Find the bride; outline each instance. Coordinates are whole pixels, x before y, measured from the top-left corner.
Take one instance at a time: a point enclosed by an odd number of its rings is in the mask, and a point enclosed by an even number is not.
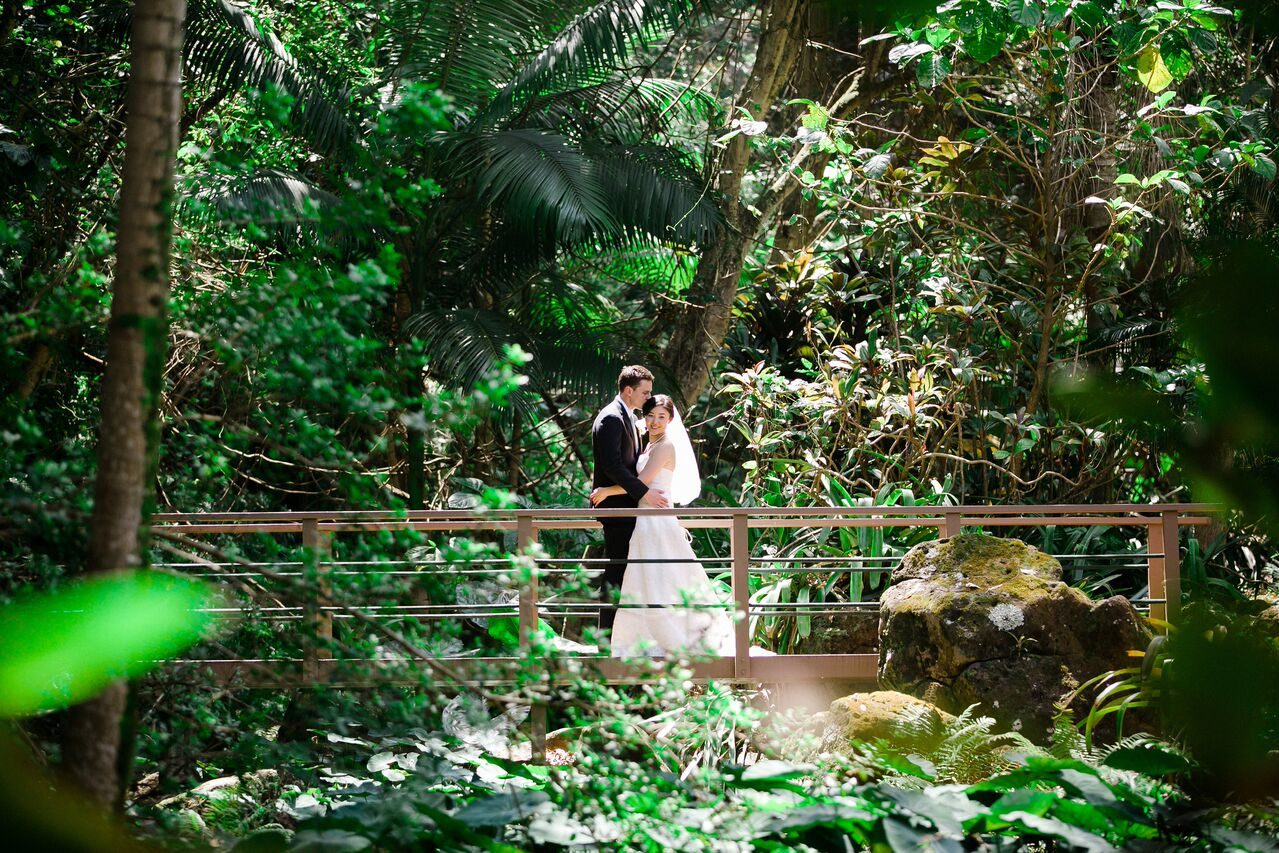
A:
[[[615,658],[639,655],[664,656],[679,652],[732,657],[735,648],[733,623],[725,599],[707,577],[691,546],[688,534],[673,515],[639,516],[630,543],[627,566],[620,592],[621,603],[612,632],[612,653]],[[670,396],[654,395],[642,406],[650,442],[637,460],[638,477],[648,486],[669,493],[673,504],[688,504],[700,494],[701,484],[696,459],[686,430]],[[623,490],[618,486],[594,488],[590,497],[592,505]]]

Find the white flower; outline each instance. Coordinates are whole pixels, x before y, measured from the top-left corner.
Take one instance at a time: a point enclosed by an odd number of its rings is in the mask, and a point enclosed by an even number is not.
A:
[[[1024,615],[1022,610],[1013,604],[1004,603],[993,607],[987,617],[997,629],[1006,631],[1024,625]]]

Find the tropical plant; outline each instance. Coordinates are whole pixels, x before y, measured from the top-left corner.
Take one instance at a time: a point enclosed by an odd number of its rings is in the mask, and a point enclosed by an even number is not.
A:
[[[444,188],[424,210],[395,210],[390,222],[374,223],[385,238],[394,232],[404,258],[403,292],[409,307],[396,321],[404,335],[422,338],[437,378],[467,388],[499,361],[504,343],[517,342],[535,356],[529,375],[538,393],[582,392],[608,386],[614,362],[631,345],[609,301],[586,291],[555,264],[562,256],[596,257],[643,248],[706,246],[714,240],[720,220],[690,151],[679,148],[681,129],[709,121],[719,107],[688,84],[655,77],[643,52],[706,11],[700,1],[588,3],[547,0],[518,4],[427,4],[397,0],[381,11],[377,35],[367,34],[375,62],[368,85],[378,90],[380,102],[355,102],[353,109],[367,118],[393,106],[414,85],[437,86],[452,103],[452,125],[407,146],[366,139],[353,143],[368,148],[375,161],[325,145],[320,151],[335,154],[336,180],[365,182],[368,168],[432,175]],[[301,75],[291,54],[241,11],[230,17],[238,32],[256,38],[248,47],[227,37],[199,56],[213,67],[215,84],[225,87],[239,73],[241,85],[274,84],[293,95],[292,120],[333,125],[327,118],[346,105],[319,100],[318,74]],[[291,222],[307,216],[357,234],[379,234],[352,225],[347,208],[322,216],[335,199],[321,174],[303,175],[285,168],[264,169],[251,163],[234,180],[220,180],[202,190],[221,211]]]

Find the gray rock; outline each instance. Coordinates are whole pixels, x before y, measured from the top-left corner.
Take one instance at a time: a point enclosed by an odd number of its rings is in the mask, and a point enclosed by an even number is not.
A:
[[[1057,707],[1080,683],[1103,672],[1128,665],[1127,651],[1146,648],[1152,631],[1127,600],[1119,596],[1095,602],[1061,581],[1061,566],[1054,558],[1018,540],[963,534],[941,542],[924,543],[910,550],[892,575],[892,585],[881,598],[879,675],[881,687],[922,697],[955,714],[974,703],[1003,726],[1040,738],[1050,729]]]

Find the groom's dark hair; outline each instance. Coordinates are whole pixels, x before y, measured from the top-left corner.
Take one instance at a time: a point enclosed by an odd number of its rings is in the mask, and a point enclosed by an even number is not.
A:
[[[622,369],[619,375],[618,382],[618,388],[619,392],[627,388],[632,388],[637,386],[644,381],[653,381],[653,374],[646,368],[640,365],[628,365]]]

